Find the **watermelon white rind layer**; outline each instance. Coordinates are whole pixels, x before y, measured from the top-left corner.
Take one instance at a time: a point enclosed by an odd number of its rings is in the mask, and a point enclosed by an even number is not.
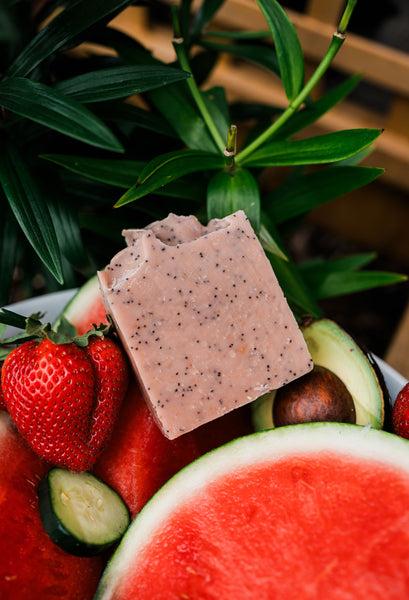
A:
[[[99,286],[97,275],[93,275],[85,284],[80,287],[62,311],[62,315],[69,321],[74,323],[78,318],[80,316],[84,314],[89,314],[100,295]],[[59,316],[54,325],[58,323]]]
[[[202,492],[214,489],[215,485],[236,473],[251,473],[259,467],[294,457],[308,462],[310,457],[329,457],[333,462],[332,467],[336,469],[339,461],[352,459],[360,464],[369,461],[370,473],[383,473],[383,468],[397,474],[406,482],[409,491],[409,441],[389,433],[368,427],[334,423],[313,423],[283,427],[257,433],[238,439],[203,456],[183,469],[164,485],[145,506],[134,520],[107,566],[97,591],[95,600],[122,600],[129,597],[122,595],[122,586],[130,579],[139,577],[133,570],[138,559],[150,546],[154,546],[156,537],[161,536],[168,520],[176,514],[183,516],[184,506],[192,505],[198,497],[203,498]],[[401,522],[407,524],[409,520],[409,507]],[[342,502],[342,479],[337,493]],[[402,585],[409,587],[409,578],[405,575],[406,580]],[[280,492],[278,487],[277,498],[272,498],[273,503],[278,501]],[[375,498],[382,510],[382,498]],[[164,598],[174,598],[164,590]],[[252,542],[247,539],[242,541],[248,547]],[[257,532],[254,532],[254,543],[257,547]],[[392,594],[387,598],[397,598],[402,596]],[[160,571],[160,559],[155,567]],[[348,533],[343,531],[339,534],[348,537]],[[320,597],[306,594],[305,598]],[[267,589],[264,597],[268,598],[268,582]],[[139,594],[137,598],[148,598]],[[202,598],[194,594],[191,598]],[[241,597],[251,598],[251,594]]]

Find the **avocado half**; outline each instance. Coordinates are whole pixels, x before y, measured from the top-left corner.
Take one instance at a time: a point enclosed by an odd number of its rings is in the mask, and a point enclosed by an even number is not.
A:
[[[369,425],[377,429],[381,429],[384,423],[385,413],[385,406],[388,401],[386,388],[381,374],[372,356],[361,348],[343,329],[332,320],[325,318],[318,319],[306,318],[300,327],[305,339],[314,364],[325,368],[337,375],[345,385],[352,397],[355,406],[356,424],[364,426]],[[253,425],[256,431],[274,428],[273,413],[274,399],[276,395],[276,390],[259,397],[252,405],[252,413]]]

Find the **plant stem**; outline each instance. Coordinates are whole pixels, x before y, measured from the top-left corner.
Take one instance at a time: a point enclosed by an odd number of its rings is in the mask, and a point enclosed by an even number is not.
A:
[[[357,0],[348,0],[348,2],[345,10],[338,27],[338,32],[343,34],[345,33],[349,23],[350,18],[355,7]]]
[[[229,129],[227,138],[227,142],[226,146],[224,150],[224,154],[226,162],[226,165],[231,169],[234,165],[234,161],[236,153],[237,139],[237,125],[232,124]]]
[[[357,0],[349,0],[342,17],[338,29],[333,35],[330,45],[325,55],[312,76],[297,96],[280,116],[258,137],[250,144],[237,154],[235,162],[239,163],[243,161],[274,134],[298,109],[307,98],[313,89],[315,87],[331,64],[342,45],[345,39],[345,31]]]
[[[225,144],[210,114],[204,101],[200,90],[196,83],[187,57],[184,40],[180,35],[180,28],[177,13],[177,5],[172,5],[172,11],[174,34],[173,45],[181,68],[191,75],[186,81],[191,93],[211,135],[221,153],[223,153],[225,148]]]

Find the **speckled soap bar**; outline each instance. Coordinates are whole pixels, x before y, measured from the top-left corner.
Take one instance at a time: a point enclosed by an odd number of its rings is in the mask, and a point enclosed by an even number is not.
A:
[[[269,262],[244,212],[239,211],[223,219],[214,219],[205,227],[193,216],[177,216],[173,214],[142,229],[125,231],[124,235],[128,246],[116,255],[104,271],[98,273],[104,303],[114,322],[138,377],[156,421],[166,437],[172,439],[255,399],[266,392],[279,387],[311,370],[312,362],[303,337],[285,299]]]

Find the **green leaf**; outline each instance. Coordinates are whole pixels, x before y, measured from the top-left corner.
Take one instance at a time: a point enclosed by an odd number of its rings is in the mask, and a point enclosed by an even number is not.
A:
[[[80,104],[57,91],[41,83],[22,78],[4,80],[0,85],[0,105],[9,110],[68,136],[98,147],[118,152],[123,152],[122,146],[108,127],[94,115]]]
[[[273,137],[276,139],[287,139],[315,122],[323,115],[329,111],[351,93],[360,81],[361,77],[359,74],[347,79],[319,99],[314,102],[310,103],[304,108],[293,114],[280,128]]]
[[[190,32],[191,37],[194,38],[198,36],[206,25],[220,8],[224,2],[224,0],[203,0],[199,7],[196,11],[193,17]]]
[[[385,171],[377,168],[346,166],[347,167],[326,168],[294,178],[267,196],[264,201],[268,215],[278,224],[306,214],[314,208],[370,183]]]
[[[356,271],[334,272],[330,274],[323,280],[319,286],[314,288],[313,293],[317,299],[323,299],[347,295],[364,291],[379,287],[403,282],[407,280],[407,276],[390,272],[376,271],[371,271]]]
[[[322,311],[318,305],[314,296],[306,284],[293,261],[289,260],[283,260],[278,256],[268,253],[266,253],[271,263],[276,276],[295,315],[299,319],[308,314],[318,318],[322,315]]]
[[[147,163],[143,161],[102,159],[90,158],[81,156],[59,155],[42,155],[43,158],[52,162],[82,176],[117,187],[128,189],[133,186],[136,182],[140,173]],[[196,202],[200,202],[204,194],[202,182],[196,178],[193,179],[177,180],[156,191],[158,195],[173,197],[180,199],[184,198]]]
[[[0,308],[0,322],[8,326],[18,328],[16,329],[21,329],[25,330],[26,324],[26,317],[8,309],[4,308]]]
[[[304,60],[300,42],[293,26],[284,10],[276,0],[256,0],[270,28],[273,38],[280,70],[281,77],[287,98],[291,102],[298,94],[303,87],[304,79]]]
[[[215,87],[201,93],[203,100],[209,112],[223,139],[227,141],[227,134],[231,123],[228,104],[224,89],[220,87]]]
[[[116,159],[105,159],[89,158],[85,156],[59,155],[54,155],[42,155],[43,158],[81,175],[94,179],[101,182],[126,189],[135,184],[141,171],[146,164],[144,161],[139,161]]]
[[[263,39],[270,38],[271,34],[270,30],[252,31],[246,31],[224,30],[206,30],[206,37],[217,38],[222,38],[236,40],[258,40]]]
[[[102,102],[126,97],[159,88],[190,77],[190,74],[178,69],[166,66],[156,65],[142,65],[134,66],[126,65],[117,67],[112,67],[82,74],[60,82],[54,86],[54,88],[81,103]]]
[[[13,146],[9,145],[1,152],[0,169],[0,181],[14,215],[27,238],[42,261],[59,283],[63,284],[63,277],[60,251],[50,213],[46,203],[40,193],[37,185],[21,156]]]
[[[288,258],[265,225],[261,223],[259,234],[259,238],[261,243],[264,250],[269,253],[275,255],[279,257],[283,260],[288,261]]]
[[[48,205],[56,233],[57,239],[62,253],[73,267],[87,275],[91,276],[90,272],[91,267],[88,254],[84,246],[78,221],[77,211],[60,197],[53,195],[49,197]]]
[[[303,277],[310,289],[314,291],[322,286],[323,283],[327,278],[335,273],[340,273],[348,271],[356,271],[366,266],[376,258],[375,252],[369,252],[365,253],[361,253],[333,259],[314,258],[305,262],[298,264],[298,268]]]
[[[119,200],[114,207],[122,206],[146,195],[189,173],[220,168],[224,167],[224,157],[200,151],[183,150],[181,151],[171,152],[157,157],[148,163],[140,175],[137,184],[128,190]]]
[[[178,137],[173,129],[164,118],[147,110],[138,107],[126,102],[115,102],[113,103],[106,103],[93,107],[93,112],[106,121],[112,121],[118,123],[126,123],[138,128],[144,129],[172,138]]]
[[[19,232],[16,220],[7,205],[2,208],[2,222],[0,242],[0,305],[5,305],[9,300],[9,296],[13,280],[14,270],[18,260],[20,238],[19,240]]]
[[[227,53],[259,65],[271,71],[277,75],[280,75],[280,70],[276,52],[272,47],[248,44],[237,44],[219,43],[207,41],[201,41],[200,45],[210,50]]]
[[[131,0],[77,0],[70,3],[31,40],[9,68],[7,72],[7,77],[24,77],[46,58],[61,48],[80,34],[96,23],[102,20],[111,14],[119,11],[132,3]]]
[[[216,153],[218,150],[208,130],[206,123],[191,102],[191,97],[186,87],[186,84],[175,84],[169,87],[153,91],[148,94],[149,98],[177,133],[186,146],[193,150],[199,150]]]
[[[252,174],[247,169],[238,169],[232,173],[223,170],[215,174],[209,182],[207,193],[207,215],[209,220],[213,218],[223,218],[241,209],[245,212],[251,223],[253,228],[257,233],[260,228],[260,198],[258,185]]]
[[[317,136],[305,139],[292,141],[279,141],[268,143],[245,158],[242,163],[248,166],[264,167],[269,166],[304,165],[330,163],[347,158],[359,152],[364,148],[370,145],[380,134],[382,130],[374,129],[351,129]]]
[[[333,259],[314,258],[298,265],[304,277],[308,277],[309,282],[316,281],[314,277],[318,277],[321,279],[327,275],[336,272],[356,270],[366,266],[376,258],[376,252],[368,252],[355,254]]]

